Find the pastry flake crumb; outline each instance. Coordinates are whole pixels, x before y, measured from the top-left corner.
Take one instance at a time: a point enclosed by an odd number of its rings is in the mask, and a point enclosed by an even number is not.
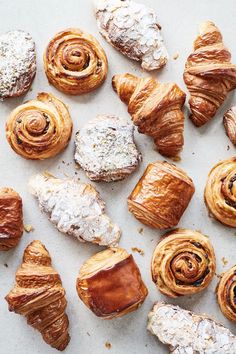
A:
[[[179,53],[177,51],[175,54],[174,52],[173,59],[176,60],[179,58]]]
[[[138,233],[141,234],[143,234],[144,229],[142,227],[138,229]]]
[[[24,224],[24,230],[28,233],[32,232],[33,230],[34,232],[34,227],[30,224]]]
[[[222,257],[221,260],[224,266],[226,266],[228,264],[228,260],[224,257]]]
[[[111,343],[107,341],[105,344],[105,346],[107,349],[111,349],[112,345]]]
[[[175,161],[173,162],[177,162],[181,161],[181,157],[179,156],[173,156],[175,157],[171,157],[171,160]]]
[[[228,144],[227,146],[227,151],[231,150],[230,149],[230,146]]]
[[[133,247],[132,250],[133,252],[137,252],[141,255],[144,256],[144,251],[141,249],[137,247]]]
[[[7,269],[8,268],[8,264],[6,263],[4,263],[4,265]]]

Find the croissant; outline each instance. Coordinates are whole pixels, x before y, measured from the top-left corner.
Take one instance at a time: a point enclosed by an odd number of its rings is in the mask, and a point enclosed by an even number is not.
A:
[[[0,251],[6,251],[16,246],[20,240],[22,236],[23,232],[23,217],[22,204],[22,200],[18,193],[13,190],[14,189],[8,188],[1,188],[0,191]]]
[[[223,275],[217,287],[217,299],[221,310],[224,315],[230,320],[234,322],[236,322],[236,302],[235,298],[236,286],[236,266],[234,266],[225,273]]]
[[[99,43],[92,35],[85,33],[79,29],[74,28],[70,28],[58,33],[52,38],[48,45],[44,55],[44,68],[49,82],[59,90],[67,94],[74,95],[78,95],[90,92],[96,89],[103,83],[107,76],[108,64],[106,55]]]
[[[219,221],[223,224],[227,226],[236,227],[236,163],[236,159],[234,156],[233,158],[221,161],[215,165],[209,173],[204,193],[205,203],[211,215],[212,215]]]
[[[160,154],[170,157],[175,157],[182,149],[184,142],[183,134],[184,126],[184,116],[181,110],[184,104],[186,95],[175,83],[159,83],[153,78],[139,78],[130,74],[124,74],[122,75],[115,75],[112,80],[113,87],[122,101],[128,105],[128,111],[130,114],[134,123],[138,128],[138,132],[148,135],[152,137]]]
[[[61,351],[65,349],[71,339],[68,332],[69,321],[65,311],[67,303],[65,296],[65,291],[62,285],[61,279],[59,275],[51,265],[51,258],[45,246],[39,241],[32,241],[24,251],[22,263],[16,274],[16,284],[6,297],[9,307],[9,311],[13,311],[18,314],[24,315],[27,319],[27,323],[36,329],[41,333],[44,340],[47,344]]]
[[[231,55],[227,48],[224,46],[221,33],[214,23],[209,21],[203,23],[200,27],[200,33],[194,43],[194,52],[190,54],[187,60],[184,73],[184,81],[190,93],[190,98],[189,102],[191,111],[191,119],[196,126],[202,126],[214,117],[218,108],[220,107],[226,98],[228,92],[236,88],[236,65],[231,64]]]
[[[194,294],[207,288],[214,276],[216,267],[216,262],[214,250],[208,238],[200,233],[195,231],[184,229],[176,229],[164,235],[156,247],[153,254],[151,267],[152,277],[153,281],[161,292],[165,295],[175,298],[182,295]]]
[[[6,134],[9,144],[16,153],[27,159],[46,159],[54,156],[63,150],[67,145],[71,136],[73,124],[67,108],[64,103],[51,94],[45,93],[39,93],[36,100],[29,101],[19,106],[13,110],[8,119],[6,125]]]
[[[128,208],[139,221],[149,226],[160,229],[165,229],[173,227],[177,225],[189,203],[194,193],[195,189],[193,182],[183,170],[173,165],[166,162],[157,162],[149,164],[141,178],[128,198]]]
[[[121,248],[111,248],[98,253],[93,256],[84,263],[81,268],[77,279],[76,288],[79,296],[86,306],[93,311],[96,316],[108,319],[121,316],[137,309],[144,301],[148,293],[148,291],[142,280],[140,272],[133,258],[133,256],[128,254],[127,251]]]
[[[225,129],[226,133],[233,144],[235,147],[236,145],[236,106],[234,106],[225,113],[223,118],[223,122]]]

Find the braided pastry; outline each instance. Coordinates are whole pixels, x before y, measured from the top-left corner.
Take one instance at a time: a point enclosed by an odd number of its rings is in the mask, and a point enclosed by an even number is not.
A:
[[[184,142],[183,134],[184,126],[184,116],[181,110],[185,101],[185,93],[174,83],[159,83],[153,78],[139,78],[131,74],[115,75],[112,80],[113,87],[122,101],[128,105],[128,111],[130,114],[134,123],[138,128],[138,132],[148,135],[152,137],[160,154],[170,157],[175,157],[182,149]]]
[[[204,23],[200,26],[200,34],[194,42],[194,52],[190,54],[187,60],[184,73],[184,80],[191,96],[189,101],[190,107],[192,113],[190,117],[193,122],[196,126],[201,126],[206,123],[214,117],[218,108],[222,105],[229,91],[236,88],[236,66],[231,63],[231,55],[227,48],[224,46],[221,33],[214,23],[209,21]]]
[[[92,35],[87,34],[76,28],[70,28],[55,35],[51,40],[48,45],[44,55],[44,64],[45,72],[50,83],[62,92],[72,95],[78,95],[92,91],[98,87],[103,83],[107,76],[108,64],[106,55],[99,43]]]
[[[51,94],[45,93],[39,93],[36,100],[29,101],[15,108],[8,119],[6,125],[6,135],[9,143],[15,152],[25,158],[30,159],[46,159],[54,156],[63,150],[67,145],[70,139],[72,131],[72,121],[67,108],[61,101]]]
[[[60,276],[51,265],[51,258],[45,246],[39,241],[32,241],[25,250],[22,263],[16,274],[16,284],[6,297],[9,307],[9,311],[13,311],[18,314],[24,315],[27,319],[27,323],[36,329],[42,334],[44,341],[53,347],[59,350],[64,350],[70,341],[70,337],[68,331],[69,322],[65,311],[67,303],[65,296],[65,291],[62,285]]]
[[[208,238],[200,233],[191,230],[183,229],[176,229],[166,234],[157,245],[153,254],[151,268],[153,281],[162,293],[173,298],[183,295],[193,294],[203,290],[208,286],[214,276],[216,265],[214,250]]]
[[[219,305],[222,312],[228,319],[234,322],[236,322],[236,296],[235,298],[236,290],[236,266],[234,266],[225,273],[223,275],[217,287],[217,291],[216,292]]]

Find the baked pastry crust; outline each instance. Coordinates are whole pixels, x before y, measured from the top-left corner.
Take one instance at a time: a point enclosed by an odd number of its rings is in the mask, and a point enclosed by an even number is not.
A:
[[[223,122],[225,129],[226,133],[228,136],[233,145],[236,146],[236,106],[235,106],[231,108],[224,114],[223,121]]]
[[[128,205],[129,211],[133,213],[136,218],[144,224],[159,229],[165,229],[173,227],[177,225],[181,217],[188,205],[194,193],[195,189],[193,182],[183,170],[169,163],[156,161],[156,162],[149,164],[141,178],[128,198]]]
[[[236,266],[233,266],[233,267],[223,274],[219,282],[216,290],[218,303],[223,314],[230,320],[234,322],[236,322],[236,303],[235,299],[236,285]]]
[[[208,287],[214,276],[216,267],[216,262],[214,250],[208,238],[200,233],[198,232],[186,229],[176,229],[164,235],[156,247],[153,254],[151,266],[152,278],[158,289],[165,295],[175,298],[179,296],[198,293]]]
[[[59,90],[70,95],[78,95],[90,92],[96,89],[103,83],[107,76],[108,64],[106,55],[103,49],[97,40],[93,36],[82,31],[76,28],[71,28],[60,32],[52,38],[48,45],[44,55],[44,68],[49,82]]]

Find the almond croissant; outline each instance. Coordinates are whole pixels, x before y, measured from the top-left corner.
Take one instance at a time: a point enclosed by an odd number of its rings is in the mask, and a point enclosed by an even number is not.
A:
[[[140,78],[130,74],[115,75],[112,80],[113,87],[122,101],[128,105],[128,111],[130,114],[134,123],[138,128],[139,132],[153,137],[159,153],[165,156],[172,157],[177,156],[182,149],[184,142],[183,134],[184,126],[184,116],[181,110],[184,103],[186,95],[175,83],[158,83],[154,78]]]
[[[25,316],[29,325],[35,328],[42,334],[44,341],[53,347],[61,351],[65,349],[70,340],[68,329],[69,322],[65,311],[67,303],[59,274],[51,267],[51,258],[45,246],[39,241],[32,241],[25,250],[22,263],[16,274],[16,284],[6,297],[9,306],[9,310]]]

